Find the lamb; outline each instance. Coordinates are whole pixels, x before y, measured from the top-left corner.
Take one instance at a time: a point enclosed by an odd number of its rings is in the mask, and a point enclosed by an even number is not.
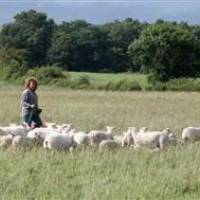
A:
[[[108,139],[112,140],[114,139],[113,136],[113,130],[116,128],[108,126],[107,127],[107,131],[95,130],[90,131],[88,135],[89,135],[90,141],[91,146],[98,146],[102,140],[104,140]]]
[[[188,128],[184,128],[182,132],[182,139],[185,141],[194,142],[200,140],[200,127],[186,127]]]
[[[74,140],[77,144],[77,145],[79,148],[84,147],[86,147],[90,145],[90,140],[89,135],[82,131],[78,131],[80,132],[72,132],[68,135],[73,136]]]
[[[71,136],[64,134],[53,133],[53,134],[48,135],[45,139],[43,143],[43,147],[46,149],[57,150],[68,150],[72,148],[75,148],[77,145],[74,140],[73,137],[74,136]]]
[[[35,145],[34,144],[33,140],[32,140],[29,138],[25,136],[19,135],[18,135],[14,137],[12,141],[12,146],[14,149],[21,148],[31,148]]]
[[[64,124],[58,128],[60,133],[68,134],[70,131],[74,130],[75,131],[73,124]]]
[[[100,151],[105,150],[113,150],[120,147],[120,146],[116,141],[112,140],[104,140],[100,142],[99,146],[99,150],[102,150]]]
[[[17,125],[19,126],[11,125],[13,126],[4,127],[0,127],[0,135],[6,135],[12,132],[12,134],[17,135],[25,135],[29,132],[27,131],[30,131],[30,127],[29,127],[26,125]]]
[[[32,140],[32,142],[33,140],[35,144],[42,145],[43,143],[43,142],[48,135],[54,133],[59,133],[56,129],[46,128],[38,128],[34,129],[29,132],[28,131],[27,138],[28,138]]]
[[[172,141],[175,136],[174,135],[168,127],[167,129],[166,129],[162,131],[155,131],[144,133],[132,133],[132,135],[135,147],[136,148],[146,147],[151,148],[153,149],[158,148],[162,150]]]
[[[0,139],[0,147],[6,148],[10,146],[11,146],[14,136],[14,134],[10,133],[7,135],[1,136]]]
[[[68,134],[71,129],[73,125],[71,124],[67,124],[69,125],[65,125],[61,126],[61,129],[57,128],[38,128],[34,129],[29,132],[28,131],[27,137],[33,140],[38,144],[43,144],[43,142],[48,135],[54,133],[64,134]]]

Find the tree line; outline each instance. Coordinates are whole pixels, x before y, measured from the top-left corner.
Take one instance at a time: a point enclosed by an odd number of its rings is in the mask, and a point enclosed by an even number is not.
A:
[[[54,20],[49,18],[45,13],[29,10],[20,13],[14,16],[14,22],[5,24],[1,27],[0,36],[0,61],[2,70],[6,78],[22,76],[29,70],[43,66],[56,66],[68,71],[110,72],[124,72],[128,71],[149,73],[149,80],[153,82],[158,80],[162,81],[166,81],[173,78],[186,77],[195,77],[199,76],[200,68],[200,25],[189,25],[185,23],[170,22],[159,20],[152,24],[150,24],[129,18],[121,21],[117,20],[113,22],[99,25],[92,24],[82,20],[77,20],[69,22],[64,21],[60,24],[56,24]]]

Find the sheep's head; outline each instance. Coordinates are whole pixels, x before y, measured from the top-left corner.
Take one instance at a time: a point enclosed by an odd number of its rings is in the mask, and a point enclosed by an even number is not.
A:
[[[168,134],[169,140],[172,141],[176,141],[177,139],[176,135],[175,134],[171,132],[171,133]]]
[[[167,128],[163,130],[163,133],[167,134],[170,140],[176,140],[177,139],[175,134],[172,132],[170,128]]]
[[[116,128],[111,126],[107,126],[106,129],[107,127],[107,132],[110,133],[112,133],[115,129],[116,131]]]
[[[57,124],[56,123],[52,123],[47,126],[50,128],[57,128]]]
[[[148,131],[148,127],[142,127],[141,129],[140,127],[140,132],[147,132]]]
[[[167,128],[162,131],[162,132],[169,135],[170,134],[173,132],[169,129],[171,128]]]
[[[74,135],[76,131],[75,127],[74,129],[71,129],[67,134],[70,136],[74,136]]]
[[[67,134],[71,131],[69,130],[72,130],[74,126],[72,125],[74,124],[63,124],[61,127],[61,132]]]
[[[62,126],[60,127],[65,128],[70,128],[71,129],[75,126],[71,123],[69,124],[62,124]]]

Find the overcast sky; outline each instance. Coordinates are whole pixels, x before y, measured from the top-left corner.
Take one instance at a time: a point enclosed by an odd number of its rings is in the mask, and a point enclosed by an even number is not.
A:
[[[164,0],[160,1],[156,0],[153,1],[149,0],[125,1],[121,0],[95,0],[97,1],[87,0],[83,1],[77,0],[44,0],[40,1],[34,0],[35,1],[15,0],[0,0],[0,24],[7,23],[12,21],[15,14],[25,10],[33,9],[47,13],[48,17],[53,19],[59,23],[63,21],[69,21],[77,19],[84,19],[92,23],[103,23],[112,21],[117,19],[121,20],[129,17],[143,21],[152,22],[160,18],[163,19],[173,21],[185,21],[191,24],[200,24],[200,0],[187,1],[185,0]]]

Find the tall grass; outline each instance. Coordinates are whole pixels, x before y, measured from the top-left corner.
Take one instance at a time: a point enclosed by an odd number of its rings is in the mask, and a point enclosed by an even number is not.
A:
[[[168,150],[161,152],[151,152],[146,150],[136,151],[125,149],[109,152],[87,151],[78,151],[71,154],[67,152],[51,152],[40,149],[35,149],[31,151],[20,151],[14,152],[10,149],[6,150],[0,150],[0,189],[1,199],[66,199],[73,200],[80,199],[91,200],[106,199],[110,200],[123,199],[198,199],[200,192],[200,154],[199,145],[189,144],[184,146],[172,146]],[[128,126],[146,126],[154,130],[159,130],[168,127],[172,128],[179,138],[183,127],[190,125],[199,125],[200,117],[200,93],[154,92],[121,92],[67,91],[61,89],[41,87],[39,91],[40,104],[43,110],[42,118],[46,121],[54,121],[58,123],[67,122],[73,122],[78,129],[88,130],[94,128],[103,128],[107,125],[112,125],[117,127],[117,133],[120,134]],[[6,124],[20,121],[19,106],[20,93],[22,88],[14,87],[11,90],[1,89],[0,94],[0,120],[1,124]]]

